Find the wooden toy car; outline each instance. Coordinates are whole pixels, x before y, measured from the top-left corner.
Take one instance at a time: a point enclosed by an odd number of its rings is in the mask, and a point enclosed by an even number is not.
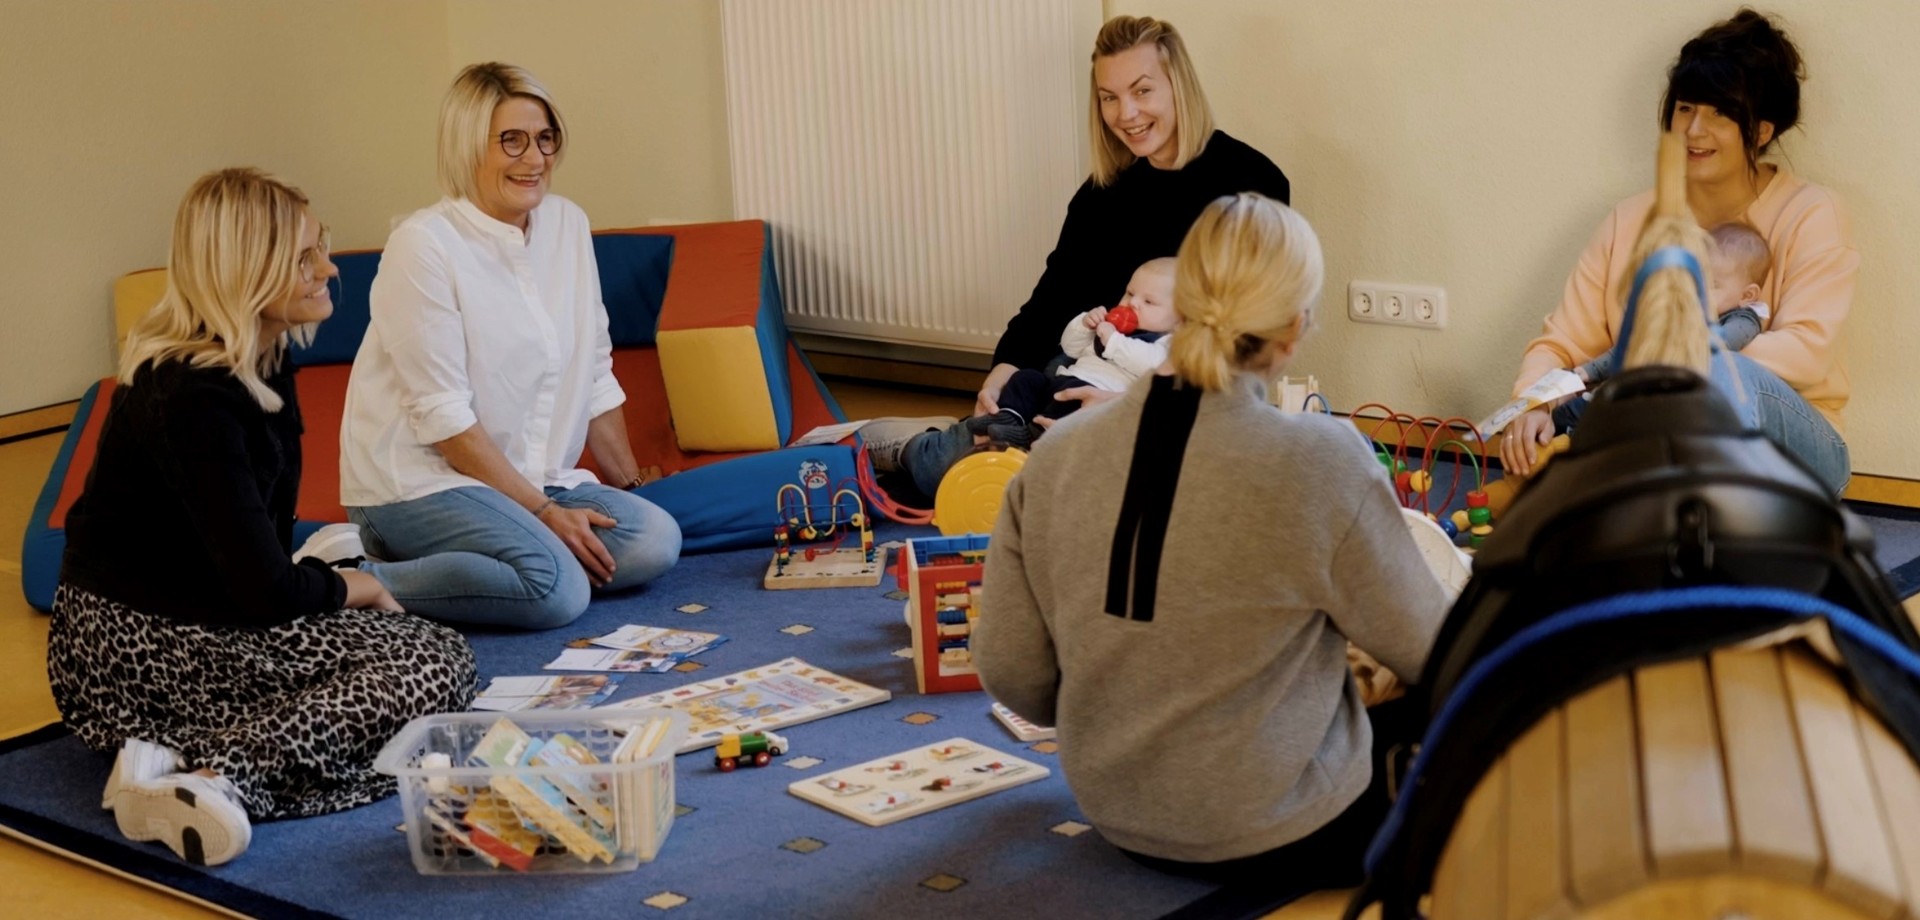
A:
[[[773,757],[786,754],[790,746],[785,738],[771,731],[757,731],[740,734],[729,734],[722,736],[716,748],[715,765],[722,772],[731,772],[741,765],[759,767],[767,765]]]

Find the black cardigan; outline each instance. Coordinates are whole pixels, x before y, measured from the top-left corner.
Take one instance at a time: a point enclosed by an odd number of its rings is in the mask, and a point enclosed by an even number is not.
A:
[[[1085,181],[1071,201],[1058,241],[1031,296],[1010,321],[996,347],[992,363],[1040,369],[1059,354],[1062,330],[1079,312],[1120,302],[1133,271],[1150,259],[1175,256],[1190,227],[1207,205],[1219,197],[1250,190],[1284,203],[1290,202],[1290,184],[1284,173],[1262,153],[1221,131],[1214,131],[1201,154],[1180,170],[1160,170],[1142,158],[1129,165],[1106,188]]]
[[[345,605],[344,578],[315,559],[296,566],[289,557],[301,468],[301,422],[290,363],[266,381],[285,401],[280,411],[268,414],[230,372],[176,361],[141,367],[130,384],[116,389],[101,430],[97,454],[83,494],[69,510],[61,581],[145,613],[211,626],[265,628]]]

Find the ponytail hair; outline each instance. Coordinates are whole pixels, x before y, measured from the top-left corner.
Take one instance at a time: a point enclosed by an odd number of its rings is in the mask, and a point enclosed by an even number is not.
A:
[[[1206,208],[1190,230],[1179,251],[1174,293],[1175,308],[1181,320],[1169,344],[1169,360],[1178,381],[1209,391],[1222,390],[1273,342],[1296,342],[1311,325],[1313,309],[1324,282],[1321,246],[1311,226],[1297,211],[1256,193],[1242,193],[1217,199]]]
[[[1650,365],[1663,365],[1687,368],[1705,375],[1709,366],[1709,328],[1694,275],[1684,268],[1673,266],[1651,273],[1641,289],[1635,321],[1621,364],[1622,369]],[[1650,255],[1665,247],[1679,247],[1694,255],[1705,278],[1710,270],[1711,237],[1695,222],[1687,203],[1685,185],[1686,143],[1681,133],[1669,131],[1660,136],[1655,205],[1633,247],[1626,277],[1633,278]]]

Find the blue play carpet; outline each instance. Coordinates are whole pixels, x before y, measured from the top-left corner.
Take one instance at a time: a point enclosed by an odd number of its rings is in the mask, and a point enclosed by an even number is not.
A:
[[[598,602],[573,626],[545,633],[470,633],[483,677],[535,674],[571,639],[602,635],[627,622],[724,633],[731,641],[700,656],[696,673],[626,674],[616,701],[794,656],[893,692],[891,702],[790,728],[793,754],[767,768],[718,774],[706,752],[678,759],[679,816],[657,860],[630,873],[595,876],[426,877],[410,863],[397,799],[328,817],[259,825],[247,855],[210,871],[185,865],[162,846],[127,843],[98,804],[110,758],[90,752],[59,725],[0,743],[0,825],[28,838],[242,913],[264,917],[554,916],[578,920],[663,913],[673,917],[1193,917],[1258,915],[1261,897],[1162,875],[1135,865],[1085,826],[1048,746],[1022,745],[990,717],[983,693],[918,696],[907,660],[893,655],[910,643],[890,576],[877,588],[771,591],[759,588],[768,550],[689,556],[653,586]],[[956,735],[1056,768],[1047,779],[882,828],[871,828],[786,794],[790,782]],[[1903,598],[1920,590],[1920,512],[1857,505],[1880,537],[1879,558]],[[931,529],[887,525],[878,539],[931,535]],[[802,755],[822,762],[802,770],[785,766]],[[1195,751],[1197,770],[1208,753]]]
[[[594,876],[426,877],[409,863],[397,798],[333,816],[258,825],[249,852],[233,863],[205,871],[185,864],[160,845],[127,843],[97,803],[110,763],[57,726],[0,744],[0,824],[52,846],[256,917],[548,916],[582,920],[656,913],[645,901],[660,895],[670,917],[1158,917],[1191,906],[1190,917],[1232,913],[1232,894],[1136,866],[1083,824],[1049,745],[1023,746],[990,717],[984,693],[917,695],[909,660],[893,656],[910,641],[890,576],[877,588],[767,591],[758,586],[771,552],[749,550],[684,558],[672,572],[638,592],[597,602],[570,627],[539,634],[470,633],[483,677],[535,674],[570,640],[604,634],[628,622],[724,633],[731,641],[698,657],[697,673],[626,674],[616,701],[794,656],[894,693],[892,701],[788,729],[794,753],[766,768],[719,774],[708,751],[678,759],[679,816],[657,860],[630,873]],[[1047,765],[1055,772],[1043,780],[882,828],[871,828],[787,794],[790,782],[956,735]],[[931,530],[889,525],[878,539],[931,535]],[[803,754],[823,762],[802,771],[784,765]]]

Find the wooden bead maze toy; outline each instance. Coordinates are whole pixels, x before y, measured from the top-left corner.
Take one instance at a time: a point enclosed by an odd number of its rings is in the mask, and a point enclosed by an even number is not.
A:
[[[900,583],[909,594],[908,620],[912,633],[914,669],[919,692],[926,694],[980,690],[981,686],[972,658],[970,639],[973,626],[980,613],[980,586],[989,539],[987,534],[909,540],[901,554]]]
[[[1368,436],[1378,460],[1386,467],[1402,507],[1419,512],[1437,524],[1458,547],[1471,550],[1480,547],[1491,532],[1498,512],[1490,506],[1490,487],[1500,484],[1486,482],[1488,444],[1475,425],[1463,418],[1422,417],[1396,412],[1383,404],[1369,403],[1356,408],[1350,415],[1358,422],[1366,409],[1377,409],[1387,414],[1375,423]],[[1448,492],[1439,503],[1441,513],[1451,505],[1462,483],[1463,471],[1457,458],[1463,455],[1473,471],[1473,480],[1465,496],[1466,508],[1444,516],[1432,510],[1432,494],[1437,486],[1432,470],[1433,461],[1450,448],[1456,457]],[[1390,425],[1398,429],[1391,451],[1381,441],[1381,431]],[[1418,440],[1423,468],[1415,468],[1409,460],[1409,450]],[[1460,439],[1467,434],[1472,437],[1478,449]]]
[[[799,483],[782,484],[776,495],[777,514],[774,555],[762,583],[768,589],[843,587],[870,587],[878,585],[884,572],[883,552],[875,546],[865,503],[853,479],[845,479],[830,491],[826,464],[811,459],[802,463]],[[850,536],[857,533],[858,545],[841,546]]]

